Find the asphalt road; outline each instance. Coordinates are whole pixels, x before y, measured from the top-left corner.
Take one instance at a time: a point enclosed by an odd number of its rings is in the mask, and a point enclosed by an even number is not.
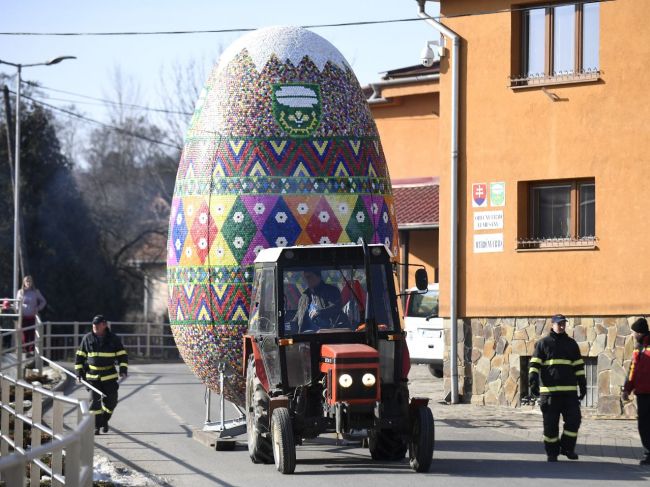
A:
[[[539,440],[528,439],[512,428],[468,427],[473,422],[449,419],[449,413],[440,414],[447,419],[436,420],[436,439],[434,459],[430,472],[426,474],[413,473],[406,461],[395,463],[372,462],[368,451],[355,444],[337,444],[333,437],[325,437],[305,443],[297,449],[297,467],[294,475],[280,475],[273,465],[256,465],[251,462],[244,446],[230,452],[218,452],[193,439],[193,430],[202,429],[205,419],[204,388],[184,364],[135,364],[130,367],[130,376],[120,387],[120,401],[111,424],[111,432],[96,437],[95,452],[127,468],[155,476],[159,485],[186,486],[194,487],[215,485],[232,486],[258,485],[262,482],[267,486],[355,484],[378,486],[410,485],[480,486],[529,486],[542,480],[574,486],[649,485],[650,469],[614,457],[582,456],[578,462],[563,461],[553,464],[547,463]],[[432,398],[442,394],[440,380],[430,376],[424,367],[414,367],[411,377],[414,390],[428,390]],[[211,419],[216,421],[218,396],[213,396]],[[451,408],[433,401],[432,408],[435,416],[438,408]],[[78,388],[73,394],[85,396],[85,390]]]

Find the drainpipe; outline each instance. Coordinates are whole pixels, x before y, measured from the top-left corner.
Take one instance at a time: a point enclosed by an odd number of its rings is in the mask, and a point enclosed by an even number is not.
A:
[[[450,366],[451,384],[451,404],[459,403],[457,353],[457,262],[458,232],[458,142],[459,78],[460,36],[430,16],[425,11],[425,0],[417,0],[419,8],[419,16],[435,29],[452,42],[452,61],[451,65],[452,73],[451,100],[451,163],[450,168],[451,176],[450,201],[451,205],[450,214],[450,284],[449,291],[451,334]]]
[[[439,74],[431,74],[427,75],[423,75],[407,77],[396,79],[383,80],[369,84],[373,91],[372,95],[368,98],[367,102],[370,104],[375,104],[388,103],[389,101],[381,96],[381,88],[385,86],[402,85],[411,84],[421,82],[439,80]]]

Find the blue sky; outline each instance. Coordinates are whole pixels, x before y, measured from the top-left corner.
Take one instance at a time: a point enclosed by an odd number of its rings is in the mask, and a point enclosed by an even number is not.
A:
[[[290,0],[250,0],[246,1],[206,0],[116,0],[106,1],[56,0],[0,0],[0,32],[79,32],[197,30],[233,28],[257,28],[272,25],[306,25],[409,18],[418,17],[416,0],[332,0],[321,2]],[[24,68],[23,79],[37,81],[48,87],[101,98],[114,98],[115,84],[112,80],[117,67],[130,84],[139,88],[140,96],[128,102],[160,107],[161,75],[175,65],[185,66],[192,59],[204,65],[206,76],[221,50],[243,33],[213,34],[100,37],[77,36],[69,37],[0,35],[0,59],[22,64],[42,62],[60,55],[75,55],[78,59],[65,61],[55,66]],[[380,72],[418,63],[420,51],[426,40],[436,38],[434,30],[420,21],[377,25],[313,29],[334,44],[352,65],[362,85],[379,79]],[[93,118],[106,119],[106,110],[88,105],[77,105],[81,110]],[[438,2],[429,2],[427,10],[431,15],[438,12]],[[15,68],[0,65],[0,72],[15,74]],[[50,93],[50,97],[74,99],[67,95]],[[51,101],[53,105],[66,106],[67,102]]]

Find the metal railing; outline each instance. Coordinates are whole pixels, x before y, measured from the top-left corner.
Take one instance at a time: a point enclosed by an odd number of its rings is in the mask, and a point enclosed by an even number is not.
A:
[[[53,486],[91,487],[93,480],[94,416],[90,414],[87,401],[71,398],[43,388],[39,382],[28,383],[24,379],[23,347],[34,348],[34,361],[38,368],[36,372],[42,373],[42,359],[52,362],[41,355],[42,333],[43,325],[37,317],[34,327],[22,328],[21,302],[17,300],[10,300],[11,309],[3,309],[1,317],[3,321],[0,331],[0,477],[7,486],[24,486],[29,465],[29,486],[41,486],[41,474],[49,475]],[[43,416],[46,401],[52,401],[51,427],[45,423]],[[35,329],[35,339],[23,344],[23,331]],[[64,419],[67,415],[76,412],[76,421],[71,427],[65,424]],[[14,328],[6,328],[4,322],[15,320]],[[25,435],[25,427],[30,429]]]
[[[169,323],[133,322],[112,322],[108,322],[111,331],[119,336],[130,357],[153,359],[169,359],[176,360],[180,358],[176,345],[171,332],[171,327]],[[36,332],[38,336],[43,336],[42,349],[44,355],[60,360],[73,358],[84,335],[91,331],[91,324],[86,322],[55,322],[47,321],[42,323],[43,328],[41,333]]]
[[[8,486],[25,486],[26,470],[28,463],[30,470],[30,486],[39,486],[42,472],[51,477],[53,486],[91,486],[93,479],[94,425],[94,416],[90,414],[87,401],[66,397],[43,388],[37,383],[32,384],[0,374],[0,409],[0,475]],[[47,397],[53,401],[52,428],[43,423],[43,402]],[[65,432],[64,418],[71,410],[77,412],[77,423],[72,431]],[[31,391],[31,414],[26,414],[25,391]],[[24,446],[24,425],[28,425],[31,429],[28,446]],[[51,440],[41,445],[43,433]],[[13,385],[15,401],[11,402],[11,389]],[[10,418],[13,418],[13,429],[10,429]]]

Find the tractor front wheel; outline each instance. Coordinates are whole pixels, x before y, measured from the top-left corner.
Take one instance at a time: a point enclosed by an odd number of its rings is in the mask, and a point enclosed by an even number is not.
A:
[[[292,423],[289,411],[286,407],[281,407],[274,410],[272,415],[271,426],[272,443],[276,469],[283,474],[290,474],[294,472],[296,464],[296,449]]]
[[[431,410],[426,406],[420,406],[413,414],[411,428],[411,437],[409,443],[409,459],[411,468],[417,472],[428,472],[432,463],[434,448],[434,422]]]
[[[268,432],[268,411],[269,401],[267,393],[264,390],[256,373],[254,357],[250,356],[248,360],[247,374],[246,379],[246,405],[247,427],[247,439],[249,455],[251,459],[254,463],[272,463],[273,459],[273,455],[271,442]]]

